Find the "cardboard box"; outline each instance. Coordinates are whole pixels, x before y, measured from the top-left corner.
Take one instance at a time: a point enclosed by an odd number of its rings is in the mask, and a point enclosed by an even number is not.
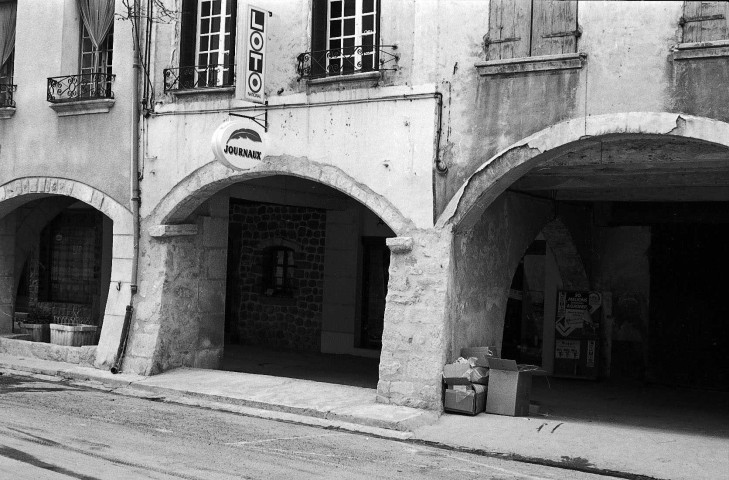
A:
[[[486,404],[485,411],[489,413],[512,416],[529,416],[532,375],[531,371],[520,371],[518,366],[514,360],[510,360],[491,358],[489,362],[490,373],[489,386],[489,393]]]
[[[443,366],[443,381],[449,385],[470,385],[470,375],[469,371],[471,367],[468,363],[457,363],[447,364]]]
[[[475,347],[461,348],[460,356],[467,359],[474,358],[473,365],[479,367],[488,367],[488,358],[495,357],[499,357],[497,346],[485,346],[483,347]]]
[[[465,391],[453,389],[446,389],[444,399],[444,409],[446,412],[459,413],[474,415],[484,411],[486,398],[486,387],[481,385],[472,385],[469,390]]]

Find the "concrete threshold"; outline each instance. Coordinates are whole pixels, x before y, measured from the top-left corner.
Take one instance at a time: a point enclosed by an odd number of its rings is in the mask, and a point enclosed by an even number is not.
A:
[[[39,376],[44,379],[65,379],[84,386],[106,390],[115,393],[236,413],[260,418],[304,424],[326,428],[338,429],[400,440],[411,439],[413,430],[437,422],[438,413],[413,408],[375,403],[376,391],[371,389],[271,376],[212,370],[181,368],[150,377],[123,373],[115,375],[103,370],[66,363],[0,354],[0,368],[12,374]]]

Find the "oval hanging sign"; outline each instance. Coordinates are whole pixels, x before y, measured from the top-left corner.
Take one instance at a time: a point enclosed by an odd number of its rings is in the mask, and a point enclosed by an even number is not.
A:
[[[234,120],[225,122],[217,128],[212,137],[212,150],[217,160],[234,169],[249,169],[255,167],[264,159],[266,154],[264,141],[264,137],[260,131],[251,127],[250,122],[245,122]]]

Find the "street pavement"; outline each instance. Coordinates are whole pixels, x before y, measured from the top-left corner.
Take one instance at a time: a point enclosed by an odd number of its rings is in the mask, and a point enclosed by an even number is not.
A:
[[[339,478],[568,479],[596,479],[609,477],[535,464],[513,461],[356,433],[251,417],[234,413],[163,402],[154,394],[119,395],[65,380],[32,378],[5,373],[0,376],[0,478],[12,480],[77,479],[220,479],[251,478],[260,479]]]

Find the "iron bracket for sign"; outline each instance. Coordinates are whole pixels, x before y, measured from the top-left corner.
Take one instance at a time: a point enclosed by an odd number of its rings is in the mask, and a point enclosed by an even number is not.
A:
[[[722,14],[715,14],[717,15],[712,15],[687,18],[682,16],[679,20],[679,26],[683,26],[688,23],[691,23],[712,20],[722,20],[726,17]]]
[[[582,33],[582,29],[578,28],[577,30],[571,31],[560,32],[542,35],[542,38],[551,38],[570,37],[572,36],[577,37],[581,37]]]
[[[230,115],[251,120],[263,128],[267,134],[268,128],[268,110],[267,108],[263,112],[252,116],[240,114],[229,112],[229,116]],[[268,101],[266,101],[265,104],[266,107],[268,106]]]
[[[483,39],[486,46],[493,44],[507,43],[512,42],[516,42],[521,40],[521,37],[517,37],[493,40],[489,38],[487,34]]]

